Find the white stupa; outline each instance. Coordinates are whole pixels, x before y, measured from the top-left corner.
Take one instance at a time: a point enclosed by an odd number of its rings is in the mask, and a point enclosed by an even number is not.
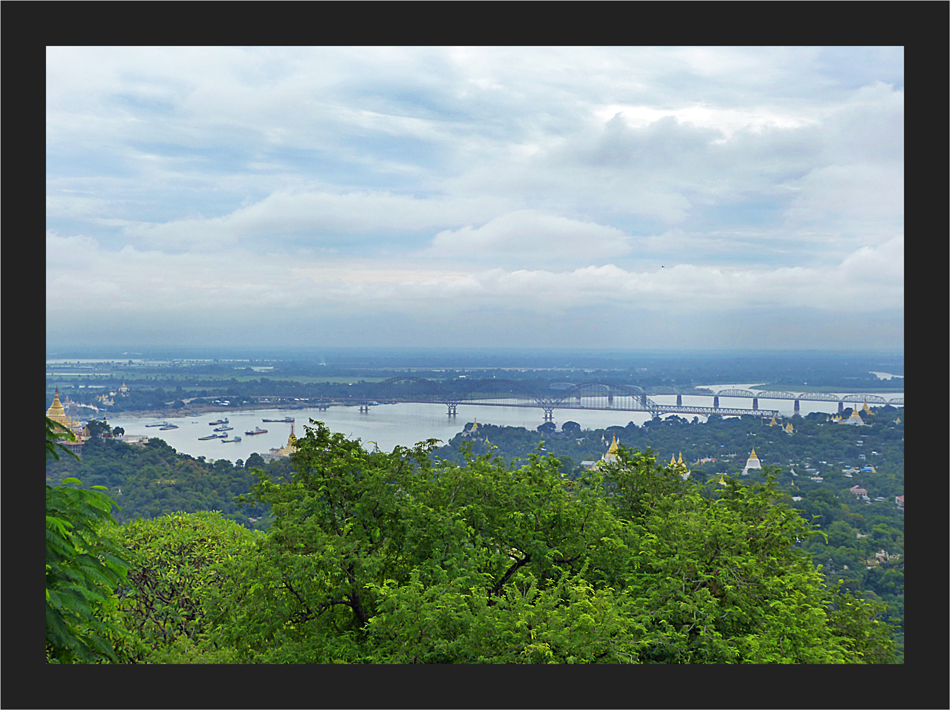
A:
[[[754,448],[753,449],[750,456],[747,461],[745,466],[741,473],[744,475],[748,475],[750,471],[754,469],[759,470],[762,468],[761,463],[756,454]]]

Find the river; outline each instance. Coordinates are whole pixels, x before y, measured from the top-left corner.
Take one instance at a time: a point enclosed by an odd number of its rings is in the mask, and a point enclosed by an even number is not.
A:
[[[286,444],[291,428],[289,423],[262,422],[262,418],[280,418],[293,415],[295,433],[300,436],[311,418],[324,422],[332,430],[360,440],[369,448],[376,444],[383,450],[390,451],[397,445],[409,446],[429,438],[448,441],[469,422],[534,429],[544,421],[541,407],[513,407],[459,404],[457,417],[449,417],[444,404],[401,404],[372,405],[368,413],[360,413],[357,406],[334,406],[326,410],[312,409],[288,410],[264,409],[211,413],[166,419],[179,428],[165,431],[146,425],[164,422],[166,418],[117,415],[108,419],[110,426],[124,428],[126,435],[142,435],[161,438],[179,452],[208,459],[246,460],[253,452],[262,454]],[[586,430],[618,425],[624,426],[630,422],[641,425],[651,417],[648,413],[632,411],[588,410],[559,408],[554,410],[555,423],[559,426],[566,421],[576,421]],[[240,436],[241,442],[224,443],[219,439],[201,441],[197,438],[214,433],[210,422],[227,417],[230,421],[229,437]],[[794,414],[793,400],[771,399],[761,396],[758,408],[778,410],[784,417]],[[837,402],[801,401],[801,415],[814,412],[837,413]],[[683,395],[683,405],[709,407],[712,403],[711,397]],[[751,408],[751,400],[723,398],[719,406]],[[676,404],[676,395],[658,395],[650,397],[659,404]],[[749,388],[748,384],[709,386],[714,391]],[[268,429],[266,434],[249,436],[244,433],[257,427]],[[904,395],[900,392],[883,394],[885,399]],[[680,415],[690,419],[693,415]]]

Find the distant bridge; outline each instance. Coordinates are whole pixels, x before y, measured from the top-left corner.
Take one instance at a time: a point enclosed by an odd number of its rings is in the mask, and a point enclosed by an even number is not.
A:
[[[903,406],[903,396],[886,400],[878,394],[849,394],[842,397],[824,393],[798,393],[783,391],[757,392],[741,389],[725,389],[717,393],[702,389],[681,390],[663,386],[646,389],[633,385],[604,382],[566,383],[535,382],[492,378],[453,382],[450,390],[437,381],[411,376],[399,376],[377,383],[377,400],[405,403],[441,403],[446,405],[449,417],[456,415],[458,404],[476,404],[485,406],[536,407],[543,409],[545,422],[553,420],[553,409],[579,409],[647,412],[654,416],[668,414],[740,416],[750,414],[767,417],[780,415],[777,409],[759,409],[759,399],[774,399],[793,400],[795,413],[800,412],[800,401],[823,401],[838,402],[838,411],[842,412],[846,403],[862,403]],[[720,398],[738,398],[751,399],[752,408],[720,407]],[[712,406],[683,405],[683,394],[713,398]],[[676,404],[661,404],[651,399],[651,395],[676,395]],[[369,403],[363,402],[360,410],[369,412]]]

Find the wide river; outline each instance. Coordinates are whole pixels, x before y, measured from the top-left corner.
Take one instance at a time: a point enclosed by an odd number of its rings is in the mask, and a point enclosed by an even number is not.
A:
[[[147,425],[166,420],[162,418],[117,416],[108,418],[110,426],[124,428],[126,435],[142,435],[161,438],[179,452],[208,459],[246,460],[253,452],[262,454],[286,444],[291,428],[289,423],[262,423],[263,418],[295,417],[294,432],[300,436],[311,418],[324,422],[332,430],[360,440],[371,449],[374,444],[389,452],[397,445],[410,446],[429,437],[447,442],[469,422],[536,429],[544,421],[541,407],[511,407],[459,404],[457,417],[449,417],[444,404],[394,404],[371,406],[368,414],[360,412],[357,406],[334,406],[326,410],[312,409],[288,410],[264,409],[230,412],[220,412],[166,419],[179,428],[165,431]],[[618,425],[624,426],[630,422],[641,425],[651,417],[645,412],[556,408],[553,416],[558,427],[566,421],[576,421],[586,430]],[[210,422],[227,417],[230,421],[228,437],[241,436],[241,442],[224,443],[219,438],[200,442],[198,438],[214,433]],[[794,412],[793,400],[770,399],[764,396],[759,398],[759,408],[778,410],[782,415],[791,416]],[[801,415],[814,412],[837,413],[837,402],[801,401]],[[683,395],[683,405],[712,407],[710,397]],[[720,400],[720,407],[751,408],[751,400],[726,398]],[[675,395],[650,396],[658,404],[676,404]],[[748,384],[710,386],[713,391],[732,388],[747,389]],[[265,428],[268,433],[249,436],[244,433],[257,427]],[[903,392],[881,394],[886,400],[903,396]],[[692,415],[680,415],[692,420]]]

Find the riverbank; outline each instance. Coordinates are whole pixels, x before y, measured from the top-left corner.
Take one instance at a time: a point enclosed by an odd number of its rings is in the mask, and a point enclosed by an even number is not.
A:
[[[170,419],[196,417],[211,413],[228,413],[249,412],[262,410],[288,412],[288,416],[293,416],[292,412],[300,410],[302,408],[292,408],[256,403],[238,406],[206,405],[185,406],[184,408],[168,408],[148,410],[134,410],[116,411],[107,413],[107,417],[119,417],[135,419],[156,418],[165,418]]]

